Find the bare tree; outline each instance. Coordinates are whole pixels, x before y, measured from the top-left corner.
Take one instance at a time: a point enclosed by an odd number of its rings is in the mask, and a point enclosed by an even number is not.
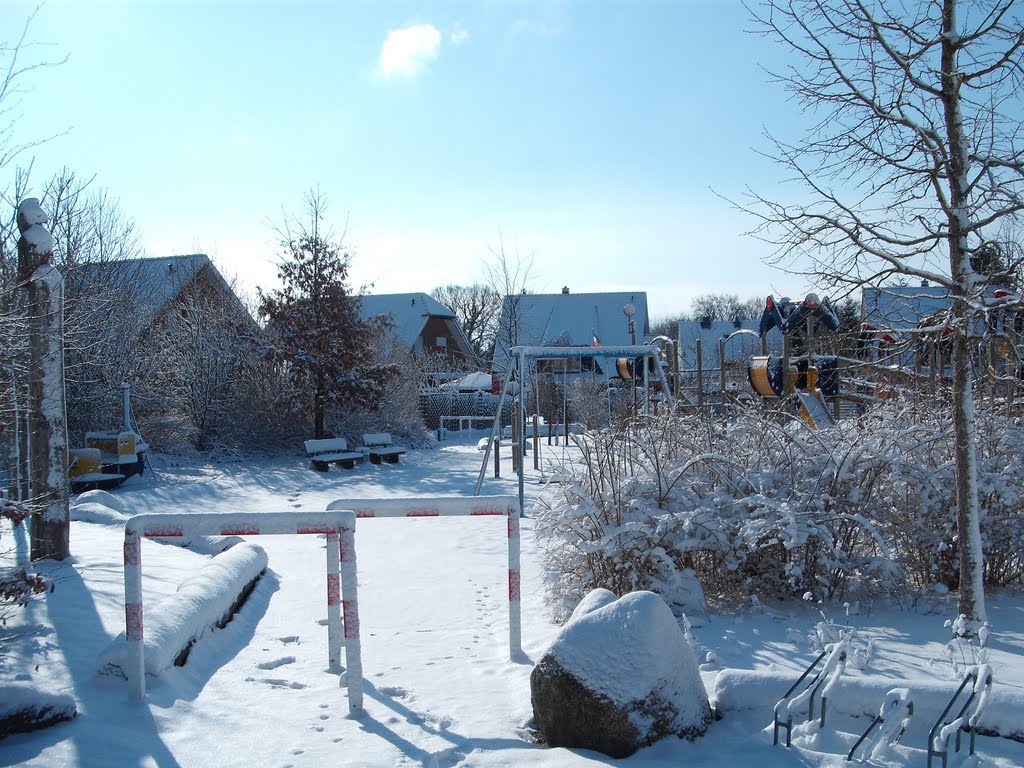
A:
[[[959,610],[974,622],[985,620],[979,499],[976,472],[976,440],[969,333],[982,311],[1017,301],[1016,297],[992,298],[970,259],[1003,221],[1024,211],[1024,150],[1019,120],[1024,36],[1020,5],[1012,0],[763,0],[753,12],[758,31],[789,48],[795,57],[788,68],[773,75],[792,93],[795,103],[814,119],[804,138],[792,144],[772,137],[775,159],[788,171],[801,191],[798,203],[753,194],[745,207],[761,220],[755,233],[778,246],[777,257],[795,270],[796,261],[806,258],[804,271],[838,284],[859,284],[899,273],[945,286],[952,297],[953,371],[957,521],[960,569]]]
[[[499,314],[501,309],[502,298],[492,286],[480,283],[475,283],[469,286],[450,284],[437,287],[432,291],[431,295],[454,313],[459,324],[479,358],[484,361],[488,361],[492,358]]]
[[[691,303],[691,317],[696,320],[703,319],[714,321],[753,320],[760,317],[764,307],[764,300],[760,297],[754,297],[743,300],[736,294],[714,293],[707,293],[695,297]]]
[[[499,233],[498,247],[491,250],[493,260],[485,265],[484,270],[488,285],[498,296],[502,297],[502,307],[500,311],[494,345],[494,349],[500,349],[507,354],[510,349],[519,343],[522,319],[519,305],[522,296],[528,294],[532,276],[534,255],[522,256],[516,246],[513,252],[506,252],[503,236]]]
[[[28,33],[34,18],[39,9],[37,8],[26,19],[14,41],[0,40],[0,169],[11,163],[19,154],[48,140],[54,136],[20,141],[16,139],[15,127],[20,116],[21,104],[25,91],[22,86],[25,77],[34,70],[56,66],[67,60],[66,56],[59,58],[42,58],[38,56],[41,46],[28,40]]]

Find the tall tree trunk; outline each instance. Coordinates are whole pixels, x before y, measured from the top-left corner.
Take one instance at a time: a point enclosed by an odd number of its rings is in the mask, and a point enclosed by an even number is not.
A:
[[[43,225],[46,219],[36,199],[27,199],[18,208],[18,225],[22,234],[18,244],[20,276],[25,289],[30,351],[28,420],[29,499],[32,507],[31,528],[31,559],[46,558],[62,560],[69,556],[69,505],[68,450],[63,353],[63,277],[52,264],[52,238]]]
[[[314,420],[314,439],[322,439],[325,435],[325,413],[326,391],[326,383],[322,373],[317,372],[315,385],[313,402]]]
[[[976,425],[972,387],[969,341],[973,317],[968,300],[977,289],[978,279],[970,263],[967,236],[970,220],[968,201],[968,153],[961,112],[961,81],[957,63],[960,41],[956,18],[957,0],[943,0],[941,85],[948,150],[948,187],[949,256],[951,273],[959,293],[954,299],[953,312],[955,334],[953,345],[953,412],[958,551],[960,561],[958,611],[976,625],[986,620],[983,581],[983,555],[980,531],[980,507],[977,480]]]

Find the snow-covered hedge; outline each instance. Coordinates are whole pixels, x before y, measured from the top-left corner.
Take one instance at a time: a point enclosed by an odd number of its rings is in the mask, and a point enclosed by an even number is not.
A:
[[[159,675],[186,654],[193,643],[215,627],[222,626],[267,567],[268,561],[265,551],[259,546],[245,542],[237,545],[210,560],[204,567],[180,584],[176,592],[146,610],[144,636],[145,672],[151,675]],[[97,667],[101,674],[124,674],[126,650],[125,634],[121,632],[100,656]]]
[[[709,597],[724,598],[813,594],[824,599],[845,599],[925,588],[937,584],[956,587],[957,569],[951,425],[938,410],[888,406],[832,429],[813,432],[795,420],[781,423],[750,411],[728,422],[695,415],[668,414],[634,422],[627,431],[590,432],[577,437],[583,461],[565,470],[574,480],[545,492],[537,507],[538,531],[546,546],[551,592],[561,613],[569,612],[582,596],[599,585],[618,593],[650,588],[678,607],[685,601],[684,584],[690,568],[697,573]],[[979,412],[979,469],[988,585],[1021,583],[1024,557],[1015,543],[1024,535],[1024,431],[1019,419]]]

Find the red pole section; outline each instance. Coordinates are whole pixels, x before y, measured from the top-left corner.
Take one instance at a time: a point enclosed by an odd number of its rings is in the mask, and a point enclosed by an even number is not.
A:
[[[336,671],[341,670],[342,621],[341,617],[339,568],[340,564],[340,538],[338,533],[332,532],[326,535],[327,581],[327,608],[329,659],[329,670]]]

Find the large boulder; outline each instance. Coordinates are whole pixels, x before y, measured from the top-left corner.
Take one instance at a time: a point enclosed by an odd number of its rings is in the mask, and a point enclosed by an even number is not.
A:
[[[691,738],[704,734],[711,719],[711,710],[694,653],[667,604],[654,592],[633,592],[618,599],[608,590],[594,590],[584,599],[531,674],[531,698],[536,725],[547,745],[595,750],[620,759],[669,735]]]

